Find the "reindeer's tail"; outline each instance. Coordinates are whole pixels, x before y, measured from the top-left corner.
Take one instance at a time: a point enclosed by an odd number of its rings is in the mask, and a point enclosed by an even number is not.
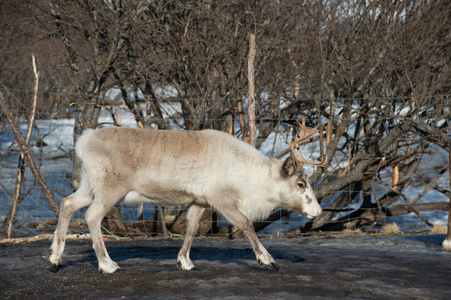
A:
[[[96,131],[92,129],[85,129],[82,134],[78,139],[75,146],[75,150],[76,154],[80,159],[81,160],[83,160],[83,151],[87,142],[90,138]]]

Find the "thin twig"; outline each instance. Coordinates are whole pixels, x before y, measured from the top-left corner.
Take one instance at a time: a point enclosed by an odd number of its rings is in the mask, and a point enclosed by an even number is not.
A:
[[[422,221],[430,227],[433,228],[434,226],[434,225],[422,217],[418,211],[414,208],[405,195],[398,190],[385,183],[381,180],[379,178],[375,178],[375,180],[379,183],[383,185],[392,191],[396,193],[401,196],[406,203],[410,210],[416,214]]]
[[[85,102],[84,105],[91,105],[95,106],[100,107],[106,110],[110,113],[113,123],[114,126],[120,126],[120,123],[118,123],[113,112],[111,108],[105,105],[103,105],[93,102]],[[79,105],[79,103],[74,102],[70,104],[69,103],[69,107],[76,105]],[[107,124],[112,124],[110,123],[104,123]]]
[[[385,162],[386,160],[384,156],[379,163],[375,172],[374,173],[372,180],[371,187],[372,185],[373,194],[375,198],[378,207],[379,213],[383,214],[382,213],[382,209],[380,201],[375,190],[375,187],[374,183],[376,178],[377,180],[377,174],[378,174],[380,169]]]
[[[53,234],[41,234],[34,236],[30,237],[14,238],[0,239],[0,244],[17,244],[33,242],[44,240],[52,240],[54,236]],[[66,240],[72,240],[91,239],[91,234],[87,233],[83,234],[69,234],[66,236]],[[103,235],[103,239],[106,240],[114,240],[118,239],[114,236],[110,235]]]
[[[9,112],[8,108],[6,106],[3,95],[0,90],[0,107],[3,111],[5,118],[10,125],[14,136],[24,154],[30,168],[34,176],[41,188],[43,192],[44,196],[48,202],[55,216],[58,218],[59,214],[59,208],[54,199],[53,195],[42,177],[33,158],[29,145],[25,142],[18,125],[16,123]]]
[[[17,215],[18,207],[21,202],[23,198],[20,198],[21,189],[22,185],[25,175],[25,155],[22,149],[20,153],[18,165],[17,170],[17,174],[13,197],[13,203],[8,213],[5,221],[7,224],[7,235],[10,239],[13,235],[15,216]],[[36,62],[36,54],[32,54],[32,59],[33,69],[35,77],[35,83],[32,110],[30,114],[29,119],[26,136],[24,142],[28,145],[30,140],[35,118],[37,108],[38,100],[39,74],[37,71]]]

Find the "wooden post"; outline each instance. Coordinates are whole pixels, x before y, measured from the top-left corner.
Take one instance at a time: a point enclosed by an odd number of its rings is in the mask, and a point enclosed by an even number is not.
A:
[[[448,218],[447,231],[447,235],[442,245],[443,246],[443,250],[450,251],[451,251],[451,196],[450,198],[450,202],[448,206]],[[448,144],[449,158],[448,165],[449,163],[448,173],[449,171],[449,187],[451,190],[451,138]]]
[[[249,43],[248,66],[248,111],[249,133],[249,142],[252,146],[256,146],[256,132],[255,109],[255,87],[254,68],[255,56],[256,52],[255,45],[255,34],[250,33],[249,36]]]
[[[399,178],[399,166],[397,163],[393,168],[393,173],[392,186],[395,190],[396,189],[398,188]]]
[[[327,150],[327,146],[328,146],[330,142],[332,123],[332,117],[330,114],[329,119],[327,124],[326,139],[326,152]]]

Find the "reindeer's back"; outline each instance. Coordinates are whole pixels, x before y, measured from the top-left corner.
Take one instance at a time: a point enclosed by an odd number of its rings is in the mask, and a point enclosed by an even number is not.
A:
[[[163,131],[115,127],[93,131],[89,131],[81,136],[77,145],[77,152],[82,156],[83,166],[88,180],[93,187],[99,187],[105,184],[119,184],[129,190],[134,191],[155,199],[183,199],[187,202],[195,198],[200,198],[224,189],[230,191],[246,190],[250,186],[262,181],[268,174],[269,159],[247,144],[226,133],[212,130],[196,131]]]
[[[79,139],[76,147],[79,154],[83,156],[81,153],[86,149],[102,151],[104,155],[112,151],[116,152],[121,155],[132,157],[136,153],[141,157],[143,152],[155,155],[183,156],[187,158],[195,156],[204,157],[208,154],[212,154],[219,159],[222,153],[230,159],[234,156],[258,156],[259,152],[247,144],[226,133],[213,130],[193,131],[171,130],[156,130],[115,127],[98,130],[85,130]]]

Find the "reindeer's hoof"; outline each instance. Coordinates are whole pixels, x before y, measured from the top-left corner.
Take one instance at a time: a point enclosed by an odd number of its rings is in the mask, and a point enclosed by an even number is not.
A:
[[[111,274],[119,270],[120,268],[118,264],[111,260],[107,260],[103,262],[99,262],[99,267],[98,269],[100,274]]]
[[[117,269],[111,270],[105,270],[99,269],[98,272],[100,274],[111,274],[116,273],[120,271],[122,271],[122,269],[118,268]]]
[[[51,264],[51,267],[49,269],[51,272],[56,273],[60,271],[61,270],[61,266],[60,266],[57,264]]]
[[[272,270],[277,271],[279,270],[279,266],[274,262],[273,262],[268,265],[266,266]]]
[[[99,268],[99,271],[98,269],[99,274],[110,274],[115,273],[122,270],[122,269],[117,266],[117,264],[114,264],[118,267],[104,268]]]
[[[182,261],[178,261],[177,264],[177,266],[179,270],[190,271],[200,271],[200,269],[194,266],[190,268],[184,268],[182,263],[180,262]]]
[[[263,266],[275,271],[278,271],[279,270],[279,266],[276,264],[278,263],[272,262],[268,264],[264,264],[261,260],[258,260],[258,263]]]

